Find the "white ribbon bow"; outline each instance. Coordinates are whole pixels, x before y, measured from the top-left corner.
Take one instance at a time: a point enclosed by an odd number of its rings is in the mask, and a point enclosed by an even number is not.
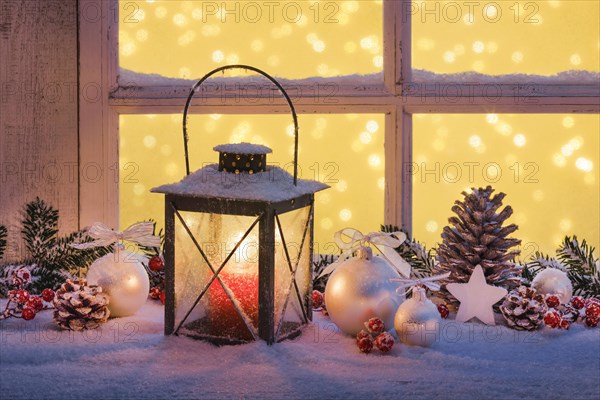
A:
[[[95,223],[87,230],[87,235],[96,240],[91,242],[71,244],[71,246],[78,249],[83,250],[96,247],[107,246],[120,241],[126,240],[142,246],[151,247],[160,247],[160,237],[153,234],[154,227],[152,222],[139,222],[132,225],[121,232],[115,231],[101,223]]]
[[[405,293],[406,294],[410,293],[416,286],[424,286],[433,291],[438,291],[441,289],[441,285],[435,282],[441,280],[448,278],[450,276],[450,272],[446,273],[429,277],[417,279],[413,279],[393,278],[388,281],[392,282],[396,282],[401,283],[395,291],[400,292],[402,289],[409,288]]]
[[[338,259],[323,270],[319,277],[333,272],[342,262],[351,257],[353,253],[363,246],[372,245],[380,252],[382,257],[389,263],[402,275],[408,278],[410,276],[411,266],[396,252],[395,248],[399,247],[406,239],[406,234],[400,231],[390,233],[380,232],[372,232],[365,235],[353,228],[346,228],[335,233],[334,238],[336,243],[342,252]],[[349,241],[344,241],[344,237],[349,238]]]

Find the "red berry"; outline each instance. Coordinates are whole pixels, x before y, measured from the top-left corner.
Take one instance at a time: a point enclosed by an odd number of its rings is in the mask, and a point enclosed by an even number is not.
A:
[[[545,314],[544,319],[544,323],[548,326],[552,328],[556,328],[559,327],[562,318],[558,312],[552,309]]]
[[[573,296],[571,300],[571,304],[574,308],[578,310],[583,308],[584,306],[585,308],[585,300],[583,297],[579,296]]]
[[[383,332],[377,336],[375,340],[375,344],[378,349],[383,352],[388,352],[393,348],[394,344],[394,339],[392,335],[387,332]]]
[[[47,288],[42,291],[41,296],[45,302],[52,302],[55,296],[55,292],[51,289],[49,288]]]
[[[165,304],[165,292],[163,291],[162,290],[159,296],[160,300],[163,305]]]
[[[565,319],[561,319],[560,324],[560,328],[563,329],[568,330],[570,326],[570,322],[569,321]]]
[[[600,318],[594,317],[586,317],[585,320],[586,325],[589,327],[594,327],[598,326],[600,319]]]
[[[160,288],[156,287],[152,287],[154,288],[151,288],[149,293],[150,297],[154,300],[159,300],[160,298],[161,291]]]
[[[366,336],[356,341],[358,349],[362,352],[367,354],[370,353],[373,348],[374,344],[373,338],[369,335]]]
[[[371,318],[364,324],[368,331],[369,332],[376,335],[384,331],[385,328],[384,323],[380,318],[374,317],[372,318]]]
[[[41,311],[44,307],[43,303],[41,298],[37,296],[34,296],[30,297],[26,304],[26,307],[30,307],[31,308],[36,312]]]
[[[593,299],[589,299],[586,303],[586,307],[585,312],[586,317],[599,318],[600,318],[600,302],[591,301],[589,301]]]
[[[361,330],[357,335],[356,339],[357,341],[364,338],[368,336],[371,336],[367,331],[363,330]]]
[[[35,310],[34,309],[29,307],[25,307],[22,312],[22,317],[23,319],[28,321],[34,319],[36,314]]]
[[[312,293],[312,298],[313,308],[317,309],[321,307],[322,307],[324,300],[324,294],[317,290],[313,290]]]
[[[558,308],[558,307],[560,304],[560,299],[557,295],[551,294],[546,297],[546,303],[549,308]]]
[[[151,271],[158,272],[163,270],[164,268],[164,262],[161,256],[153,256],[149,261],[148,265]]]
[[[437,307],[439,313],[442,318],[445,319],[447,318],[449,314],[449,310],[447,306],[444,304],[439,304]]]
[[[23,289],[18,289],[15,296],[17,302],[21,304],[25,304],[28,300],[30,296],[30,295],[28,291]]]

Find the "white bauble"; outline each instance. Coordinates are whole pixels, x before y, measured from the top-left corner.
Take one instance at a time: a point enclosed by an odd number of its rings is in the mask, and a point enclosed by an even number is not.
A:
[[[381,257],[372,256],[371,249],[365,247],[358,250],[358,256],[342,262],[329,277],[325,291],[325,304],[329,315],[333,322],[345,333],[349,335],[355,335],[364,328],[364,322],[373,317],[379,317],[384,322],[386,329],[390,329],[393,323],[394,314],[402,300],[401,296],[396,293],[396,284],[390,282],[390,278],[400,278],[399,273]]]
[[[140,309],[147,299],[150,285],[148,275],[138,255],[115,247],[115,252],[106,255],[98,259],[90,266],[87,276],[88,285],[97,285],[102,287],[103,292],[109,296],[109,302],[108,306],[111,317],[122,317],[132,315]]]
[[[543,295],[554,294],[560,298],[561,304],[568,304],[572,296],[573,290],[572,285],[570,280],[565,272],[555,268],[546,268],[536,275],[532,282],[532,288]]]
[[[418,287],[413,290],[412,297],[403,302],[399,307],[396,313],[394,321],[394,326],[400,341],[406,344],[426,347],[430,346],[437,340],[439,333],[439,326],[441,319],[439,312],[435,304],[427,298],[425,289]]]

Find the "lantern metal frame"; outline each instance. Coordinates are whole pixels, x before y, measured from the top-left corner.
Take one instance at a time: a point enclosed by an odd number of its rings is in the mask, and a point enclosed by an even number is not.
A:
[[[244,322],[254,340],[262,339],[270,345],[274,343],[300,334],[301,328],[312,320],[312,274],[314,199],[314,193],[308,193],[286,200],[273,202],[269,201],[196,196],[167,193],[165,197],[165,244],[164,248],[166,293],[165,300],[165,335],[178,334],[192,311],[206,294],[214,281],[218,281],[239,316]],[[258,329],[256,329],[233,299],[233,293],[219,275],[239,246],[258,224]],[[199,293],[195,301],[182,320],[175,327],[175,223],[176,219],[180,222],[213,275]],[[255,218],[243,235],[219,266],[212,265],[204,250],[182,217],[181,211],[227,215],[250,216]],[[183,115],[183,131],[186,174],[190,175],[188,145],[187,118],[192,99],[202,83],[215,74],[230,69],[243,69],[253,71],[265,77],[275,85],[286,99],[292,114],[294,125],[294,158],[293,185],[297,186],[298,140],[298,123],[296,111],[290,98],[284,89],[272,76],[253,66],[235,64],[217,68],[205,75],[193,86],[187,99]],[[279,324],[275,327],[275,242],[276,230],[278,231],[291,279],[281,312]],[[295,264],[292,260],[279,215],[307,207],[308,211]],[[282,335],[281,332],[287,308],[293,292],[301,309],[301,322],[298,327]],[[308,245],[308,291],[303,295],[300,291],[296,278],[302,253]],[[193,335],[186,335],[208,340],[220,344],[233,344],[247,341],[228,338],[218,338],[201,334]]]

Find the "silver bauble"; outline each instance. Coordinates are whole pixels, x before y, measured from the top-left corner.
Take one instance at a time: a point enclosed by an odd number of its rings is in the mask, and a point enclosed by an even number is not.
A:
[[[148,275],[140,260],[139,256],[123,249],[115,247],[115,252],[106,255],[96,260],[90,267],[87,274],[88,284],[102,286],[102,291],[109,296],[109,302],[108,306],[111,317],[122,317],[132,315],[141,308],[147,299],[150,285]]]
[[[573,288],[570,280],[565,272],[555,268],[546,268],[536,275],[532,282],[532,287],[539,293],[544,295],[555,294],[560,298],[561,304],[568,304],[572,296]]]
[[[392,278],[400,278],[399,273],[386,261],[382,257],[372,256],[371,248],[363,247],[358,252],[357,257],[348,259],[340,264],[329,277],[325,291],[325,302],[329,315],[334,323],[345,333],[349,335],[355,335],[364,328],[364,322],[373,317],[379,317],[384,322],[386,329],[390,329],[393,323],[394,314],[403,298],[396,293],[396,285],[388,280]]]
[[[427,298],[426,293],[424,288],[416,287],[413,291],[412,297],[403,302],[399,307],[396,313],[394,321],[394,326],[400,341],[407,344],[427,347],[431,345],[437,340],[439,333],[439,326],[441,319],[439,312],[435,304]]]

